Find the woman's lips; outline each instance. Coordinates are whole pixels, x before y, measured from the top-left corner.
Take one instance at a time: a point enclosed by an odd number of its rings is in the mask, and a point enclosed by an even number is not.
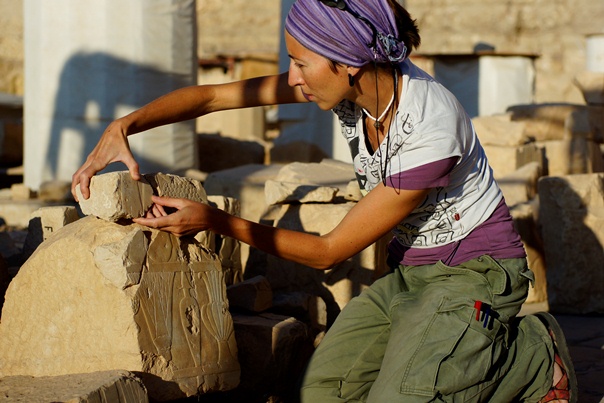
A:
[[[305,99],[309,101],[312,101],[312,95],[306,94],[303,90],[302,93]]]

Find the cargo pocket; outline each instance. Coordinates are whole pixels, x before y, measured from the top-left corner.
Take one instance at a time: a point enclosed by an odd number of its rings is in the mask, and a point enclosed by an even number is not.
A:
[[[475,319],[474,301],[467,298],[461,298],[451,299],[445,296],[441,301],[439,308],[433,315],[422,335],[421,341],[414,352],[404,371],[401,387],[401,393],[425,395],[426,396],[447,395],[463,390],[484,380],[492,364],[495,345],[494,341],[495,335],[499,334],[500,324],[497,320],[493,321],[491,326],[483,327],[483,323]]]

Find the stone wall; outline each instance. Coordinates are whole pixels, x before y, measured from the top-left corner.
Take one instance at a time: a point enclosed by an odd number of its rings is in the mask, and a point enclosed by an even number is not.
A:
[[[406,0],[407,9],[418,22],[422,39],[421,53],[470,53],[478,43],[487,43],[495,47],[496,52],[509,53],[537,54],[535,99],[535,103],[556,102],[583,103],[582,95],[573,83],[574,76],[585,69],[586,53],[586,35],[603,32],[604,2],[588,0]]]
[[[22,95],[23,91],[24,82],[23,78],[24,74],[23,67],[24,54],[23,43],[23,0],[0,0],[0,92]]]

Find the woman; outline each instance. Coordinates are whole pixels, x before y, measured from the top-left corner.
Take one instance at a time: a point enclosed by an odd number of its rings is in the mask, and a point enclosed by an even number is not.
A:
[[[321,109],[335,111],[352,152],[355,170],[364,196],[335,229],[322,236],[263,226],[189,200],[153,197],[155,205],[146,217],[133,220],[140,224],[168,231],[180,236],[210,230],[239,240],[277,256],[320,269],[328,269],[366,248],[391,230],[395,234],[388,251],[395,268],[346,306],[312,357],[301,390],[302,401],[326,402],[335,401],[407,402],[420,401],[576,401],[576,382],[562,333],[552,317],[545,313],[516,319],[533,277],[526,263],[524,249],[468,117],[453,95],[407,59],[420,42],[417,27],[407,12],[393,0],[341,1],[298,0],[289,11],[285,26],[285,39],[291,63],[288,73],[221,85],[191,87],[177,90],[110,124],[83,166],[73,176],[72,190],[79,184],[85,198],[89,197],[89,178],[112,162],[124,161],[134,179],[141,177],[128,145],[127,136],[158,126],[226,109],[299,102],[315,102]],[[171,214],[165,213],[165,206],[177,210]]]

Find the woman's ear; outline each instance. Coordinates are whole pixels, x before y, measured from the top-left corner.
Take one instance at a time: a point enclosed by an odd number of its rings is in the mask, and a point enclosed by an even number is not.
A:
[[[346,67],[347,73],[353,77],[360,71],[360,67],[348,66]]]

